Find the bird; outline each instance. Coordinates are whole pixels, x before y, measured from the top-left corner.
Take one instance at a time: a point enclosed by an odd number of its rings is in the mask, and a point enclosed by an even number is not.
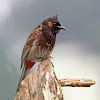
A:
[[[52,52],[55,45],[56,37],[57,33],[58,34],[61,29],[66,30],[68,30],[63,26],[62,26],[58,18],[58,15],[53,15],[55,16],[52,16],[44,20],[32,31],[28,37],[24,46],[23,49],[21,57],[21,65],[20,69],[22,69],[23,66],[23,68],[22,73],[20,78],[16,93],[19,91],[19,87],[22,80],[26,78],[26,77],[29,73],[30,70],[36,62],[40,62],[52,56],[49,55],[52,53]]]

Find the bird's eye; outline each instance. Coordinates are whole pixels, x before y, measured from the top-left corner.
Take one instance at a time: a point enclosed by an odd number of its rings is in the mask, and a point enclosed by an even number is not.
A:
[[[52,24],[56,25],[58,23],[55,22]]]

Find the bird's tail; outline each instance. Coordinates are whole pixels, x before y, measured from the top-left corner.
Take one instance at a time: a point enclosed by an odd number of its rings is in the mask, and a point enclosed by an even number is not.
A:
[[[19,87],[22,80],[26,78],[26,77],[29,73],[30,69],[28,69],[26,68],[26,64],[24,64],[24,65],[20,79],[18,85],[16,92],[16,94],[19,90]]]

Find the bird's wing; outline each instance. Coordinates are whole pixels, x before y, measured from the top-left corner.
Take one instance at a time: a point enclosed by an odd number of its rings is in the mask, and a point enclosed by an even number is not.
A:
[[[34,29],[29,36],[25,44],[22,52],[21,61],[21,66],[20,70],[22,68],[23,64],[24,60],[25,61],[28,54],[30,50],[34,43],[33,44],[34,40],[38,41],[36,40],[38,36],[39,37],[41,35],[41,31],[40,30],[42,29],[42,25],[40,24],[41,25],[37,26],[38,27]]]
[[[23,63],[25,60],[30,50],[33,45],[33,43],[35,39],[36,35],[35,37],[36,33],[36,31],[34,29],[29,36],[25,44],[22,52],[21,61],[21,65],[20,70],[22,68],[23,64]]]

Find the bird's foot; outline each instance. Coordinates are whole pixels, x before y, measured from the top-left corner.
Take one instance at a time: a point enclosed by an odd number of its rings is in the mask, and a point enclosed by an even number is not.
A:
[[[51,58],[54,60],[54,58],[50,56],[48,56],[44,59]]]
[[[41,61],[45,60],[46,59],[50,58],[54,59],[54,58],[50,56],[46,56],[44,57],[40,57]]]

